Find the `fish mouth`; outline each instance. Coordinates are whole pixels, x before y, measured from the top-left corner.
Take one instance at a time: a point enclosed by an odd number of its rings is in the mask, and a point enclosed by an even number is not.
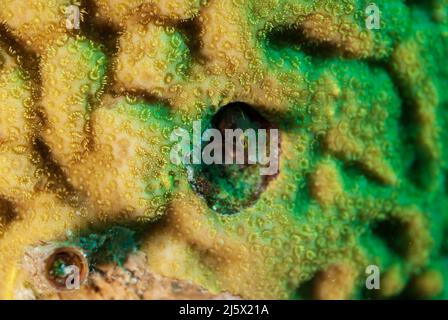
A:
[[[106,247],[93,250],[91,244],[86,243],[84,238],[83,245],[72,241],[48,243],[44,243],[27,249],[21,264],[23,275],[19,281],[14,293],[15,299],[24,300],[237,300],[242,298],[226,292],[212,292],[201,286],[190,281],[167,277],[154,271],[149,267],[146,255],[131,244],[126,251],[126,255],[117,252],[113,243],[105,241],[102,245]],[[104,256],[107,250],[114,250],[110,253],[121,255],[120,259],[105,259]],[[123,232],[132,233],[125,228],[118,227],[113,229],[116,235],[123,237]],[[92,238],[98,238],[98,234],[94,234]]]

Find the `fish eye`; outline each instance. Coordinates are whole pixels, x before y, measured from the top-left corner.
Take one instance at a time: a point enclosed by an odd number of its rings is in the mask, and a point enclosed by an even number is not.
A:
[[[270,166],[271,160],[278,161],[279,150],[278,135],[276,139],[277,144],[271,142],[273,129],[279,134],[274,125],[259,113],[256,108],[241,102],[234,102],[222,107],[216,114],[211,117],[208,129],[214,129],[213,138],[209,140],[210,144],[202,145],[202,156],[210,154],[205,150],[210,150],[209,145],[217,143],[216,139],[220,139],[213,155],[215,161],[211,163],[203,162],[199,165],[193,165],[194,177],[192,184],[194,189],[205,198],[209,206],[218,213],[229,215],[234,214],[254,204],[270,182],[278,173],[267,175],[261,173],[266,164],[260,162],[261,156],[266,157]],[[263,139],[265,150],[260,149],[260,143]],[[237,144],[241,144],[241,152],[239,157]],[[216,159],[216,152],[220,152],[220,156]],[[273,144],[276,150],[274,159]],[[203,137],[207,134],[205,129]]]

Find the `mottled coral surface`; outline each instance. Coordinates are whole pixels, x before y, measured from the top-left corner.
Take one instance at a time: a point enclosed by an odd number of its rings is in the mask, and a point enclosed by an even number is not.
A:
[[[45,298],[26,262],[29,250],[47,244],[77,244],[119,226],[136,232],[136,249],[147,269],[159,277],[193,284],[212,294],[223,293],[243,298],[302,299],[448,298],[448,130],[448,1],[375,0],[381,12],[381,29],[368,31],[365,24],[367,0],[85,0],[0,0],[0,283],[0,298]],[[281,146],[279,174],[261,181],[256,170],[225,167],[226,171],[172,164],[170,133],[177,128],[190,128],[196,119],[210,124],[219,110],[247,107],[280,131]],[[377,265],[381,272],[381,289],[366,290],[366,266]],[[80,29],[67,29],[66,7],[78,5],[81,15]],[[105,298],[123,290],[121,285],[107,284]],[[91,261],[91,277],[97,277],[103,261]],[[121,262],[112,258],[113,270],[120,275]],[[111,245],[111,257],[121,256],[120,248]],[[108,282],[88,278],[83,285]],[[128,297],[155,297],[134,292]]]

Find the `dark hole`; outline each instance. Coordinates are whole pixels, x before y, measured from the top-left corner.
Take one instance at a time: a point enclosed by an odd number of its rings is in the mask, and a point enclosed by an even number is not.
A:
[[[194,189],[205,198],[209,206],[214,210],[223,214],[234,214],[255,203],[268,184],[278,173],[267,175],[260,174],[262,167],[258,160],[254,163],[249,163],[249,150],[254,150],[249,147],[256,145],[260,137],[258,129],[266,129],[266,154],[272,160],[276,154],[271,156],[269,152],[271,139],[270,129],[277,129],[253,108],[245,103],[236,102],[227,105],[220,109],[212,118],[208,127],[219,130],[223,142],[220,149],[223,161],[219,164],[205,164],[203,160],[199,165],[193,165],[194,177],[192,184]],[[236,164],[236,152],[229,152],[230,148],[225,149],[225,129],[241,129],[243,133],[248,129],[254,129],[256,141],[248,139],[247,135],[240,137],[244,152],[244,161],[240,164]],[[232,145],[234,151],[237,143],[235,139],[227,145]],[[232,164],[223,164],[226,157],[232,160]],[[203,151],[209,142],[205,142],[202,146]],[[215,140],[210,138],[211,142]]]
[[[132,230],[126,227],[118,226],[104,225],[92,226],[73,235],[66,241],[64,245],[53,250],[53,251],[45,261],[45,274],[50,284],[60,291],[77,289],[77,284],[82,285],[87,278],[89,272],[101,272],[100,265],[115,264],[122,267],[129,255],[138,249],[138,240],[148,228],[136,224],[136,230]]]
[[[297,300],[313,300],[313,286],[315,279],[316,275],[315,274],[312,278],[300,284],[295,293],[295,297],[293,297]]]
[[[405,229],[403,225],[398,221],[394,219],[389,219],[382,221],[378,222],[372,226],[372,230],[375,235],[386,243],[387,247],[391,249],[393,253],[399,256],[403,256],[406,254],[408,243],[407,238],[403,231]]]
[[[55,250],[46,261],[46,274],[47,278],[54,287],[60,290],[70,290],[72,285],[77,285],[72,281],[77,278],[79,279],[79,284],[81,284],[86,277],[88,272],[88,264],[86,258],[81,250],[75,247],[62,247]],[[73,274],[77,272],[77,275]]]

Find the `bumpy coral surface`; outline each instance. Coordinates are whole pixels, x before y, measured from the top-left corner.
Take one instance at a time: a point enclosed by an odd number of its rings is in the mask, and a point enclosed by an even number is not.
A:
[[[225,297],[289,299],[448,298],[448,130],[448,1],[375,0],[380,12],[380,29],[366,28],[368,0],[247,0],[0,0],[0,299],[28,298],[189,297]],[[269,178],[261,177],[257,167],[230,165],[219,167],[177,165],[170,161],[171,133],[177,128],[192,128],[194,120],[201,120],[205,127],[225,127],[229,122],[251,128],[278,128],[281,142],[279,173]],[[46,280],[57,280],[61,265],[72,261],[84,268],[81,290],[69,293],[40,285]],[[376,265],[381,273],[381,287],[375,290],[366,289],[366,267]],[[75,9],[79,9],[80,30],[67,23]],[[49,247],[73,248],[44,259]],[[126,270],[139,270],[132,286],[123,274]],[[186,295],[167,292],[174,280]],[[144,256],[132,268],[133,255]],[[106,280],[113,274],[118,274],[116,283]],[[39,272],[50,273],[43,281]]]

